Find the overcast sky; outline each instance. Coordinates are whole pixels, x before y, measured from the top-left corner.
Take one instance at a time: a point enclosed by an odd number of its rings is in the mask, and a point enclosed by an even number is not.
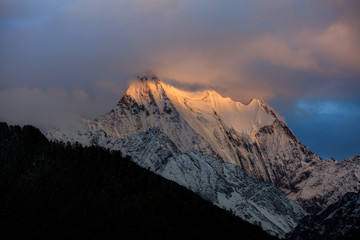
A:
[[[360,1],[356,0],[254,0],[248,1],[174,0],[0,0],[0,120],[13,124],[34,124],[44,132],[60,124],[66,124],[78,116],[91,119],[110,110],[126,91],[128,80],[150,69],[163,79],[177,86],[188,89],[210,88],[236,100],[246,103],[252,98],[263,99],[276,109],[285,118],[288,125],[299,139],[312,150],[325,159],[332,157],[340,160],[360,153]]]

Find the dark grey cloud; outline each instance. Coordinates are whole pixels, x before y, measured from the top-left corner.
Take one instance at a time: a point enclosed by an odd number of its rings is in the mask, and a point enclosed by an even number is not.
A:
[[[345,158],[350,158],[359,153],[360,130],[357,126],[360,120],[360,107],[359,102],[343,101],[335,101],[331,99],[324,99],[319,101],[309,100],[297,100],[295,106],[295,112],[287,118],[288,124],[291,124],[295,133],[300,140],[307,143],[312,147],[312,151],[314,151],[325,159],[334,158],[341,160]]]
[[[254,97],[268,101],[289,120],[290,126],[300,136],[312,120],[321,121],[312,110],[306,115],[296,115],[298,101],[335,101],[359,104],[360,76],[360,2],[355,0],[284,1],[276,0],[270,2],[265,0],[245,1],[223,1],[201,0],[197,1],[143,0],[109,0],[99,1],[91,0],[63,1],[28,0],[16,1],[6,0],[0,2],[0,95],[2,120],[24,123],[28,120],[46,129],[50,127],[43,116],[61,106],[60,114],[51,114],[58,119],[69,119],[78,114],[91,118],[110,109],[125,91],[129,79],[147,70],[152,70],[164,79],[187,89],[211,88],[235,99],[245,102]],[[337,115],[329,114],[326,119],[330,127],[338,124]],[[303,140],[313,146],[327,146],[326,138],[314,143]],[[343,147],[329,149],[345,155],[349,152],[344,144]],[[356,115],[345,114],[349,125],[357,120]],[[86,101],[73,98],[76,91],[87,96]],[[360,148],[359,139],[353,138],[353,149]],[[29,114],[21,108],[32,109],[36,105],[36,114]],[[39,89],[39,91],[25,94],[23,89]],[[62,98],[55,94],[54,88],[65,93]],[[340,133],[337,142],[344,142],[345,135]],[[325,134],[320,132],[319,139]]]

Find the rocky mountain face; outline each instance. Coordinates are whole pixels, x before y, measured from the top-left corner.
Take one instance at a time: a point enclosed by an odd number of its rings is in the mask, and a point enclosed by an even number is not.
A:
[[[326,240],[335,239],[358,239],[360,235],[360,193],[346,193],[341,200],[336,203],[331,205],[317,214],[310,216],[308,216],[301,220],[296,228],[289,238],[294,240],[313,239],[322,239]]]
[[[113,149],[118,149],[130,155],[142,166],[192,189],[216,204],[231,209],[238,215],[251,222],[260,221],[264,228],[282,235],[290,230],[304,213],[290,202],[285,203],[282,197],[274,197],[286,205],[285,209],[291,209],[292,213],[282,212],[280,208],[269,214],[267,203],[258,208],[259,215],[247,215],[237,207],[240,203],[249,201],[249,195],[233,194],[240,191],[232,182],[241,182],[245,175],[237,173],[244,170],[254,178],[277,187],[287,196],[298,203],[309,212],[316,212],[336,202],[347,192],[358,192],[360,188],[360,160],[356,159],[340,162],[322,160],[301,143],[297,139],[273,109],[261,101],[254,99],[247,105],[223,97],[214,91],[192,92],[182,91],[162,82],[154,76],[143,76],[130,84],[129,88],[119,102],[110,112],[92,120],[84,120],[82,125],[72,129],[54,129],[47,134],[48,138],[53,140],[76,141],[86,145],[98,145]],[[190,158],[187,164],[203,167],[198,173],[180,168],[180,164]],[[178,172],[171,174],[163,169],[173,162],[177,164]],[[231,185],[230,195],[226,195],[227,200],[217,191]],[[280,225],[277,224],[275,219],[266,221],[274,215],[281,216]],[[213,176],[216,181],[222,182],[219,188],[209,176]],[[202,177],[201,186],[193,186],[194,182],[200,184],[198,177]],[[231,169],[231,174],[224,174],[225,169]],[[207,166],[215,165],[214,158],[219,165],[215,168]],[[153,141],[158,142],[152,147],[148,144]],[[191,177],[192,184],[184,180]],[[208,172],[203,172],[207,169],[213,169]],[[266,201],[272,201],[265,196]],[[158,134],[153,133],[155,128]],[[222,199],[228,204],[223,204]],[[219,180],[224,179],[225,183]]]
[[[252,145],[253,149],[260,149],[254,154],[248,154],[248,158],[255,162],[264,162],[270,177],[262,177],[252,174],[255,177],[270,183],[280,189],[291,199],[297,202],[310,213],[315,213],[336,202],[347,192],[356,192],[360,190],[360,159],[357,157],[339,162],[335,160],[323,161],[314,153],[309,150],[306,146],[299,142],[286,125],[276,119],[272,125],[266,126],[259,130],[255,137],[256,139]]]
[[[136,135],[128,135],[123,138],[108,137],[103,131],[93,131],[89,124],[85,124],[75,131],[69,130],[68,135],[63,132],[52,132],[51,139],[61,139],[65,141],[76,142],[81,142],[85,145],[97,145],[114,150],[119,150],[123,153],[132,157],[133,160],[141,166],[181,185],[200,195],[205,199],[220,207],[231,211],[236,215],[251,223],[260,225],[264,230],[273,235],[276,235],[282,238],[294,229],[298,221],[307,214],[299,205],[290,200],[280,191],[276,188],[265,183],[254,179],[237,165],[222,162],[210,155],[204,155],[198,150],[182,152],[166,134],[159,127],[154,127],[147,130]]]
[[[256,223],[261,224],[262,228],[272,234],[282,236],[287,232],[291,231],[296,224],[297,220],[304,216],[304,211],[296,203],[291,201],[276,188],[254,179],[239,167],[233,164],[227,163],[222,163],[210,155],[204,155],[198,151],[187,151],[182,153],[171,140],[159,128],[152,128],[147,131],[138,135],[129,135],[121,143],[117,140],[114,141],[114,146],[110,142],[107,146],[113,149],[119,148],[121,151],[131,156],[140,165],[197,193],[205,199],[220,207],[230,210],[242,218],[252,223]]]

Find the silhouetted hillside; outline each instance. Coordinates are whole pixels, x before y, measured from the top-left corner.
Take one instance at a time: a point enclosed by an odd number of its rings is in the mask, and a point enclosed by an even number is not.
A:
[[[212,238],[225,239],[231,237],[238,239],[276,239],[255,226],[250,224],[224,210],[220,209],[180,186],[138,166],[127,157],[122,157],[120,152],[106,150],[101,148],[50,142],[33,126],[8,126],[5,122],[0,124],[0,239],[83,239],[87,238],[98,239],[120,238],[145,239],[175,239]]]

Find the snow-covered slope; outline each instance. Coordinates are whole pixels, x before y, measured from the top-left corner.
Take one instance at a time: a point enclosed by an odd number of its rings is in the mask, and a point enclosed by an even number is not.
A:
[[[90,145],[95,142],[99,145],[110,149],[122,151],[125,154],[131,156],[133,160],[141,166],[164,177],[188,188],[214,204],[225,209],[230,210],[236,215],[254,224],[261,224],[262,228],[271,234],[283,237],[294,229],[298,221],[305,216],[305,211],[298,205],[294,202],[290,200],[280,191],[274,187],[254,179],[244,171],[240,167],[230,163],[222,163],[212,156],[203,154],[198,151],[188,151],[182,152],[172,141],[166,134],[157,127],[151,128],[144,132],[134,135],[128,135],[124,138],[118,138],[108,137],[101,131],[95,132],[89,128],[85,124],[83,128],[74,132],[70,131],[63,140],[74,142],[82,141],[86,135],[90,140],[81,143]]]
[[[301,191],[296,196],[298,201],[309,207],[310,212],[317,212],[316,210],[323,208],[323,206],[328,206],[340,200],[347,192],[358,192],[360,189],[360,155],[357,155],[350,159],[346,159],[341,162],[334,160],[324,161],[315,168],[307,180],[303,185]]]
[[[309,239],[321,239],[325,240],[336,239],[359,239],[360,229],[360,192],[358,193],[347,193],[341,200],[336,203],[331,205],[319,213],[312,216],[308,216],[301,220],[299,224],[291,235],[290,239],[298,240]]]
[[[238,216],[252,223],[260,223],[263,229],[274,235],[284,236],[284,234],[292,230],[305,213],[296,203],[290,200],[276,188],[254,179],[239,167],[233,164],[227,163],[222,163],[210,155],[204,155],[197,151],[187,151],[178,155],[174,155],[173,152],[180,152],[168,137],[157,128],[151,128],[148,131],[135,136],[130,135],[126,137],[119,149],[132,156],[135,161],[141,165],[162,176],[188,188],[197,193],[205,199],[220,207],[231,210]]]

